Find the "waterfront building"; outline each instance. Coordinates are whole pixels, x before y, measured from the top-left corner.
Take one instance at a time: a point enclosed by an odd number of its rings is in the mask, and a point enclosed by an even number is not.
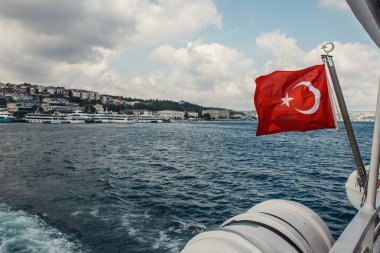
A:
[[[349,116],[352,122],[353,121],[368,121],[373,122],[375,119],[375,113],[373,112],[351,112],[350,111]],[[338,120],[341,120],[341,118],[342,117],[338,116]]]
[[[167,110],[163,110],[158,112],[158,116],[166,119],[170,119],[183,120],[184,118],[185,113],[181,111]]]
[[[198,118],[198,112],[191,111],[187,111],[189,112],[186,112],[189,118]]]
[[[80,109],[79,105],[75,103],[71,103],[67,100],[66,99],[48,98],[44,98],[42,103],[41,106],[44,112],[54,111],[63,112],[71,112],[75,111],[80,110]]]
[[[13,94],[13,96],[8,99],[7,106],[7,110],[11,112],[29,112],[33,109],[32,108],[36,103],[35,99],[30,95],[17,94]]]
[[[157,116],[157,112],[152,111],[144,109],[128,109],[125,111],[129,114],[133,114],[135,116]]]
[[[206,115],[204,114],[209,114],[211,119],[217,119],[215,120],[222,119],[229,119],[230,117],[230,111],[225,109],[210,109],[206,110],[202,110],[202,116]]]

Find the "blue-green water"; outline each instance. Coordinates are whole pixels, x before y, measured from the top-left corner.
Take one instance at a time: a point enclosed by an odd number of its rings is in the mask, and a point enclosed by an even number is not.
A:
[[[323,130],[305,133],[288,133],[259,137],[255,136],[256,122],[205,122],[162,124],[134,124],[130,125],[108,124],[59,125],[14,123],[0,125],[0,252],[179,252],[191,237],[206,229],[215,228],[229,218],[245,211],[255,204],[268,199],[279,198],[297,201],[311,208],[324,219],[336,238],[355,214],[346,197],[344,185],[353,168],[353,162],[343,133],[338,133],[334,130]],[[365,162],[369,162],[373,123],[354,123],[354,127]]]

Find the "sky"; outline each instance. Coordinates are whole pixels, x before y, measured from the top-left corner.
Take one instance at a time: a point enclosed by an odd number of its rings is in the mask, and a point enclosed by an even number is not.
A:
[[[353,15],[344,0],[294,0],[290,1],[276,0],[127,0],[1,0],[0,5],[0,83],[30,83],[40,85],[51,85],[90,90],[112,95],[149,99],[183,100],[209,107],[220,107],[238,110],[253,110],[254,81],[256,77],[277,70],[297,70],[321,63],[321,45],[325,42],[333,42],[336,48],[332,54],[349,111],[374,111],[379,78],[380,52]]]

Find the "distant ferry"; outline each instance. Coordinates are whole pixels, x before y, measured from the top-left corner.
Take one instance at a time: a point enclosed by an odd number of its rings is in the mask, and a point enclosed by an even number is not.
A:
[[[13,122],[15,118],[14,118],[12,114],[6,110],[0,109],[0,123],[9,123]]]
[[[134,117],[130,115],[122,114],[112,114],[114,115],[110,115],[111,119],[111,123],[135,123],[136,121]]]
[[[66,116],[66,120],[68,123],[72,123],[76,124],[81,123],[93,123],[94,121],[94,120],[90,115],[86,114],[83,113],[79,111],[75,111],[75,112]]]
[[[87,116],[91,117],[94,121],[96,123],[135,123],[136,121],[134,117],[130,115],[122,114],[113,114],[106,113],[102,114],[87,114]]]
[[[110,114],[95,114],[91,115],[92,119],[93,117],[94,123],[112,123],[112,118]]]
[[[141,123],[163,123],[165,120],[164,119],[152,116],[139,116],[136,118],[136,122]]]
[[[33,114],[27,114],[25,117],[26,122],[31,123],[47,123],[58,124],[63,123],[65,122],[65,118],[64,116],[57,113],[55,113],[51,115],[47,114],[42,114],[37,113]]]

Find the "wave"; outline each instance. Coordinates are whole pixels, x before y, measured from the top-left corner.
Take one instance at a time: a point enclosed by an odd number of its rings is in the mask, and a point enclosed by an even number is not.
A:
[[[189,221],[182,221],[175,219],[171,220],[168,226],[156,224],[160,222],[154,220],[147,212],[144,213],[125,214],[121,217],[122,225],[128,231],[128,235],[147,246],[155,251],[162,252],[160,251],[174,253],[180,252],[187,240],[193,236],[205,230],[207,228],[202,224]],[[142,227],[141,223],[146,223]],[[184,234],[188,235],[184,239]],[[147,224],[151,224],[153,226],[148,226]]]
[[[50,253],[55,252],[59,253],[82,252],[79,242],[71,242],[66,235],[55,228],[50,226],[39,217],[35,215],[28,214],[20,210],[13,210],[5,204],[0,203],[0,252],[27,252]]]

